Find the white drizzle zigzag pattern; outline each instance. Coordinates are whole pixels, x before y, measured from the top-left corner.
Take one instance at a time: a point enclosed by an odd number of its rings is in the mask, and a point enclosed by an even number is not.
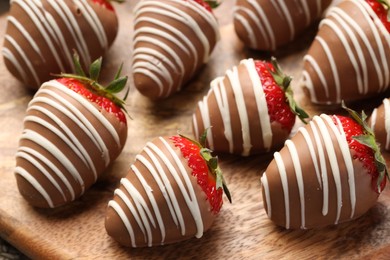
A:
[[[65,68],[70,66],[74,71],[73,58],[73,47],[77,52],[86,65],[91,63],[91,58],[87,42],[80,26],[77,21],[75,14],[70,10],[69,4],[75,4],[81,11],[80,13],[95,33],[101,48],[107,49],[109,44],[102,24],[99,18],[87,0],[58,1],[50,0],[45,1],[55,12],[61,19],[72,38],[77,46],[68,46],[58,23],[53,17],[51,13],[46,10],[43,4],[43,0],[11,0],[11,4],[19,6],[31,20],[36,28],[44,39],[49,49],[42,49],[42,46],[20,21],[23,17],[8,16],[7,21],[14,26],[25,38],[26,42],[30,44],[31,49],[39,55],[43,62],[45,62],[45,55],[52,55],[61,71],[66,71]],[[5,59],[7,59],[16,69],[25,82],[27,82],[25,70],[28,70],[33,76],[37,86],[41,85],[36,69],[28,58],[28,54],[25,49],[21,47],[17,41],[9,35],[5,35],[5,40],[11,44],[17,51],[17,54],[21,56],[26,67],[19,61],[9,48],[3,48],[2,53]],[[63,59],[58,53],[63,53]]]
[[[224,133],[225,137],[229,144],[229,152],[232,153],[234,148],[233,135],[242,135],[243,143],[243,151],[241,155],[248,156],[253,145],[250,135],[250,120],[258,120],[250,117],[257,116],[248,114],[246,106],[246,97],[243,90],[242,85],[247,83],[242,81],[239,74],[237,66],[231,70],[227,70],[225,78],[229,80],[235,98],[234,102],[237,107],[241,124],[241,133],[233,133],[232,124],[232,116],[229,110],[229,101],[227,97],[227,89],[224,82],[224,77],[218,78],[211,82],[211,88],[206,96],[198,103],[198,107],[201,114],[203,129],[209,129],[207,133],[207,140],[211,149],[214,149],[213,130],[210,120],[209,101],[209,97],[213,92],[215,95],[219,112],[223,121]],[[256,100],[257,114],[261,127],[261,133],[264,146],[266,149],[270,149],[272,142],[272,133],[267,104],[261,82],[255,67],[253,58],[240,61],[240,66],[244,67],[250,77],[250,84],[253,88],[253,92]],[[199,130],[199,122],[194,114],[193,121],[195,135],[198,139],[202,131]]]
[[[159,97],[165,96],[169,96],[172,92],[180,90],[185,75],[192,77],[199,65],[207,62],[213,47],[203,30],[194,18],[193,18],[181,8],[189,8],[200,16],[207,22],[214,32],[218,41],[219,35],[218,24],[215,17],[209,11],[205,12],[204,8],[194,1],[170,0],[161,1],[147,0],[142,0],[135,8],[134,28],[140,23],[145,22],[154,26],[144,26],[134,31],[134,46],[139,43],[143,43],[161,46],[170,56],[165,56],[152,48],[144,47],[135,48],[133,52],[133,74],[142,74],[153,80],[159,88]],[[193,35],[186,35],[169,23],[172,19],[183,24],[183,25],[193,31]],[[176,53],[176,49],[182,50],[187,54],[194,59],[190,68],[185,68],[183,58]],[[199,57],[199,53],[190,37],[197,37],[201,41],[204,52],[204,57]],[[175,82],[169,69],[180,75],[179,81]],[[157,36],[166,39],[172,46],[165,44],[161,41],[156,40]],[[153,18],[153,14],[165,16],[168,19],[157,19]],[[157,64],[153,61],[159,61]],[[168,89],[165,93],[164,89]]]
[[[370,80],[368,76],[368,70],[371,66],[375,68],[379,85],[374,87],[377,92],[384,92],[390,85],[389,57],[386,52],[390,47],[390,35],[380,20],[369,5],[363,0],[346,0],[350,3],[354,5],[354,11],[349,13],[338,6],[330,8],[326,18],[320,22],[320,28],[326,26],[330,28],[342,43],[345,49],[346,56],[351,62],[356,75],[357,86],[356,87],[356,92],[362,95],[367,94],[369,90]],[[309,54],[303,58],[314,70],[316,75],[319,77],[327,98],[329,98],[329,88],[334,84],[336,93],[335,103],[340,103],[343,98],[341,95],[341,88],[345,86],[340,85],[341,64],[337,63],[328,43],[322,37],[318,36],[315,39],[321,46],[327,57],[332,69],[332,77],[325,75],[322,70],[322,64],[320,64]],[[305,86],[309,89],[312,101],[318,103],[316,89],[321,86],[313,86],[312,77],[305,69],[303,72],[303,81]],[[370,42],[367,36],[360,26],[361,21],[356,21],[353,13],[358,13],[364,15],[364,20],[369,26],[372,32],[374,39],[374,43]],[[369,59],[364,56],[364,52],[369,53],[369,57],[373,62],[367,63]],[[348,86],[349,89],[355,86]],[[381,40],[382,35],[385,40]]]
[[[125,194],[120,187],[113,193],[121,199],[131,213],[144,236],[145,242],[149,247],[157,243],[164,244],[166,235],[165,225],[160,210],[153,192],[145,179],[146,175],[150,174],[157,184],[163,195],[165,201],[168,206],[171,217],[183,236],[186,234],[186,219],[184,219],[177,197],[172,187],[177,186],[180,190],[183,197],[190,211],[197,228],[197,232],[195,236],[199,239],[203,234],[204,228],[199,206],[196,196],[194,188],[184,164],[185,160],[181,160],[167,141],[163,138],[159,137],[159,141],[163,143],[165,149],[169,150],[169,155],[165,155],[163,151],[153,142],[147,143],[143,150],[146,153],[135,156],[137,160],[148,170],[142,173],[133,163],[131,169],[142,185],[142,186],[148,197],[142,197],[139,190],[136,189],[129,179],[123,177],[120,183],[126,192]],[[125,213],[123,208],[115,200],[111,200],[107,205],[113,208],[117,213],[127,230],[130,238],[132,247],[136,247],[134,228],[129,218]],[[162,240],[157,242],[152,236],[152,228],[160,228]],[[173,177],[175,183],[170,183],[168,177]],[[160,162],[161,160],[168,171],[164,171],[163,165]],[[148,207],[146,201],[149,201],[152,207]],[[173,162],[167,157],[172,156]],[[177,172],[176,168],[180,169]]]
[[[258,46],[265,45],[264,49],[275,50],[277,47],[275,32],[270,22],[271,18],[267,16],[266,12],[265,12],[260,0],[248,0],[247,3],[252,7],[248,8],[244,6],[236,6],[234,12],[234,19],[245,29],[246,33],[249,37],[249,46],[253,48],[259,48]],[[288,26],[289,38],[291,42],[296,36],[296,32],[294,22],[293,20],[294,14],[292,14],[284,0],[268,0],[266,4],[272,4],[279,16],[277,19],[286,20]],[[304,14],[306,22],[306,26],[316,19],[322,13],[322,0],[316,0],[317,13],[311,15],[307,0],[301,0],[299,1],[293,1],[297,7]],[[255,32],[256,28],[260,33],[262,35],[256,35]]]
[[[93,174],[93,178],[96,182],[99,173],[97,172],[94,159],[90,155],[87,149],[81,143],[77,136],[73,133],[79,131],[84,133],[90,138],[90,142],[94,143],[99,148],[106,167],[110,162],[110,152],[101,136],[79,108],[78,108],[68,100],[70,99],[74,100],[86,110],[91,112],[97,121],[99,121],[110,134],[119,148],[121,146],[119,136],[112,124],[100,113],[96,107],[83,97],[68,88],[57,81],[53,80],[43,84],[32,100],[29,104],[27,112],[31,114],[25,117],[24,123],[31,123],[43,126],[46,130],[51,132],[56,135],[58,139],[63,141],[77,156],[81,163],[85,165]],[[39,182],[35,174],[39,173],[49,180],[58,191],[66,202],[67,200],[63,192],[60,188],[60,183],[56,182],[53,177],[55,176],[61,180],[62,184],[66,186],[71,195],[70,202],[83,193],[85,189],[85,184],[83,179],[73,163],[69,159],[55,144],[45,137],[45,133],[41,133],[30,129],[24,129],[22,134],[20,140],[28,140],[49,153],[67,170],[63,173],[59,167],[49,160],[42,154],[28,146],[20,146],[17,151],[16,157],[27,161],[33,165],[30,173],[28,169],[17,166],[14,173],[26,179],[46,200],[50,207],[54,207],[52,196]],[[68,180],[69,174],[79,185],[81,190],[81,194],[76,194],[75,189]],[[65,121],[72,120],[78,127],[77,131],[69,129]],[[53,123],[33,114],[39,112],[51,119]]]
[[[302,134],[309,152],[310,158],[303,158],[292,140],[287,140],[283,149],[287,148],[293,162],[294,170],[298,187],[301,212],[300,211],[301,223],[301,228],[305,229],[306,214],[305,209],[305,192],[304,183],[305,175],[310,174],[316,174],[319,187],[323,193],[323,198],[322,215],[325,216],[329,213],[329,183],[326,165],[330,164],[331,175],[335,184],[336,194],[337,199],[335,225],[339,222],[341,211],[343,204],[341,179],[340,178],[341,174],[339,162],[345,164],[348,176],[349,195],[351,203],[350,219],[354,218],[356,203],[356,195],[353,163],[348,144],[340,121],[336,117],[336,125],[330,116],[323,114],[320,116],[315,116],[308,126],[299,129],[297,134]],[[283,189],[286,217],[285,223],[286,228],[290,228],[290,207],[289,186],[284,158],[276,151],[274,157],[280,176]],[[272,213],[272,206],[271,201],[272,191],[270,191],[266,171],[261,178],[262,187],[264,191],[268,215],[271,219]],[[303,172],[301,167],[303,160],[311,159],[316,173]],[[335,150],[341,150],[342,155],[342,159],[337,159]],[[305,147],[299,147],[299,149],[305,149]],[[312,136],[308,133],[310,129]]]

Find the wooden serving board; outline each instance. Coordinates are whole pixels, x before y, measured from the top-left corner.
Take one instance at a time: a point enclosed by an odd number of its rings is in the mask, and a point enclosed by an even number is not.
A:
[[[0,58],[0,149],[0,236],[12,244],[29,257],[39,259],[156,259],[165,258],[238,259],[308,259],[375,258],[390,259],[390,188],[384,191],[375,207],[362,217],[354,221],[318,230],[292,231],[275,226],[266,216],[261,196],[260,176],[272,158],[272,154],[243,158],[235,156],[220,155],[220,161],[232,195],[233,203],[229,204],[226,199],[218,218],[211,229],[200,239],[195,238],[181,243],[153,248],[132,249],[121,247],[106,234],[104,227],[105,208],[121,178],[125,175],[136,154],[140,151],[146,142],[159,135],[174,135],[179,130],[185,134],[191,134],[191,117],[197,103],[207,92],[210,80],[222,74],[242,59],[251,57],[265,59],[270,57],[270,53],[253,52],[243,47],[236,36],[231,22],[234,0],[225,0],[216,13],[220,21],[222,38],[208,63],[197,77],[180,93],[169,99],[154,103],[142,96],[132,87],[127,107],[134,120],[129,120],[128,140],[123,152],[101,179],[80,199],[70,205],[57,209],[48,210],[36,209],[28,205],[19,194],[13,172],[15,164],[15,155],[22,128],[22,122],[27,105],[34,93],[27,90],[7,72],[2,58]],[[334,113],[339,111],[327,108],[312,106],[298,86],[302,65],[302,59],[313,38],[317,27],[313,26],[308,32],[290,46],[272,54],[277,57],[286,73],[294,76],[293,88],[300,103],[312,115],[323,112]],[[105,69],[107,74],[113,72],[121,62],[124,62],[124,73],[130,75],[131,37],[132,10],[136,1],[129,1],[116,8],[120,18],[120,29],[119,34],[112,48],[106,57]],[[4,37],[7,12],[9,8],[8,1],[0,1],[0,38]],[[381,103],[381,98],[363,104],[368,113],[375,106]]]

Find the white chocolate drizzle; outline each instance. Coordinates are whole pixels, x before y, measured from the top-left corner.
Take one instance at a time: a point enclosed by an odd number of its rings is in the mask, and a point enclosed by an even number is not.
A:
[[[304,157],[301,152],[297,149],[294,139],[286,141],[285,146],[289,154],[290,158],[283,158],[279,152],[274,153],[274,158],[280,178],[284,198],[285,214],[285,227],[290,229],[291,208],[289,190],[290,185],[297,185],[298,194],[300,203],[300,216],[301,228],[305,230],[306,220],[306,207],[305,192],[308,189],[321,189],[323,194],[323,200],[322,213],[325,217],[329,212],[329,207],[334,207],[329,202],[329,185],[333,185],[336,192],[336,200],[334,225],[339,223],[340,216],[345,198],[341,197],[344,191],[341,182],[341,175],[344,174],[342,170],[340,164],[345,165],[346,173],[348,176],[348,191],[351,211],[350,218],[354,218],[356,204],[355,175],[352,158],[342,125],[338,118],[323,114],[320,116],[315,116],[307,127],[301,127],[298,131],[297,135],[302,134],[305,146],[300,147],[300,150],[309,149],[309,158]],[[271,201],[274,192],[270,186],[266,171],[261,178],[261,181],[264,191],[267,208],[268,216],[271,217],[272,208]],[[314,173],[318,182],[318,188],[305,187],[305,176],[309,176]],[[327,175],[327,164],[329,164],[331,173],[333,180],[332,184],[328,182]],[[315,172],[303,171],[303,164],[308,165],[313,165]],[[286,167],[285,160],[292,161],[292,169]],[[294,175],[297,181],[293,183],[287,182]],[[336,156],[336,151],[340,151],[341,157]]]
[[[161,137],[156,140],[162,143],[164,151],[157,146],[155,142],[151,142],[147,143],[143,150],[144,152],[136,156],[136,161],[140,162],[146,169],[146,171],[141,172],[135,164],[131,165],[131,169],[141,184],[142,191],[137,189],[131,182],[131,179],[123,178],[120,185],[125,188],[126,194],[119,188],[115,190],[115,194],[122,200],[133,216],[125,216],[124,211],[115,200],[111,200],[108,205],[116,211],[128,231],[132,247],[137,247],[135,240],[134,229],[139,228],[142,232],[145,238],[145,242],[149,247],[155,244],[164,244],[166,236],[166,221],[163,217],[157,201],[163,202],[156,197],[159,193],[151,188],[150,178],[155,181],[169,209],[170,216],[183,237],[186,235],[186,225],[194,222],[196,226],[197,230],[195,237],[199,238],[203,235],[204,229],[202,217],[193,185],[190,179],[190,173],[187,169],[187,161],[179,157],[172,146],[168,141]],[[179,205],[178,196],[182,196],[194,220],[185,220],[182,211],[182,206]],[[161,236],[161,241],[157,241],[152,235],[152,228],[156,229],[158,225]],[[176,194],[173,187],[178,187],[180,194]],[[130,222],[130,218],[135,218],[135,223]],[[147,193],[147,197],[142,197],[141,193]],[[152,206],[150,208],[145,200],[149,201]],[[149,183],[145,181],[149,178]],[[137,225],[138,227],[132,226]]]
[[[9,15],[7,18],[8,23],[16,28],[23,37],[25,41],[34,52],[38,54],[41,60],[40,62],[45,63],[47,55],[52,55],[58,67],[62,71],[66,71],[67,66],[74,70],[73,60],[72,58],[74,48],[80,56],[84,64],[91,64],[90,48],[78,20],[82,17],[97,37],[98,43],[103,50],[107,50],[109,43],[102,22],[91,6],[89,1],[83,0],[62,1],[48,0],[35,0],[31,1],[23,0],[11,0],[11,4],[20,7],[24,13],[17,17]],[[23,80],[26,81],[26,76],[22,71],[27,70],[31,73],[37,86],[41,85],[41,80],[38,76],[38,72],[31,62],[25,46],[22,48],[16,40],[10,35],[6,35],[5,39],[15,50],[15,54],[11,49],[4,47],[2,51],[4,58],[10,61],[17,70]],[[25,21],[32,23],[44,41],[39,43],[38,38],[32,30],[28,29],[30,25],[24,25]],[[69,34],[75,45],[69,46],[69,41],[64,37]],[[78,13],[72,11],[73,4],[80,12]],[[64,24],[66,31],[62,31],[60,24]],[[21,56],[23,60],[18,60],[15,56]]]
[[[161,1],[149,0],[145,0],[139,2],[135,9],[134,28],[137,28],[134,33],[134,40],[133,45],[143,44],[160,46],[168,55],[161,53],[150,47],[135,47],[133,54],[133,74],[142,74],[154,81],[159,88],[159,97],[165,97],[180,89],[185,75],[192,77],[199,65],[207,62],[213,48],[210,41],[205,34],[205,29],[201,27],[197,20],[185,11],[187,8],[194,12],[206,22],[216,36],[217,41],[219,37],[218,24],[213,14],[205,9],[194,1],[170,0]],[[182,51],[193,60],[190,67],[186,68],[184,64],[185,57],[182,57],[177,53],[178,49]],[[204,53],[203,57],[199,57],[199,51],[190,37],[195,37],[200,40]],[[173,22],[178,22],[194,33],[191,35],[187,35],[176,26]],[[174,82],[172,73],[179,75],[179,79]],[[137,27],[139,23],[144,23],[144,26]],[[161,38],[170,43],[168,44],[164,43]],[[158,19],[154,18],[153,15],[160,18]]]
[[[38,126],[56,137],[56,140],[67,145],[77,158],[79,163],[84,165],[91,172],[93,181],[97,181],[98,175],[95,162],[87,148],[81,143],[85,143],[91,142],[98,148],[105,163],[106,168],[110,162],[110,152],[105,142],[96,129],[96,126],[85,116],[86,112],[91,113],[92,117],[111,135],[118,148],[121,146],[119,136],[113,125],[100,112],[96,106],[91,104],[88,100],[62,84],[56,80],[52,80],[43,84],[29,104],[27,111],[27,115],[24,120],[24,125],[29,124]],[[51,196],[54,196],[46,191],[44,186],[39,183],[38,178],[44,178],[50,181],[52,184],[61,195],[65,202],[67,201],[63,191],[60,187],[64,185],[71,195],[70,201],[83,194],[85,189],[85,182],[77,167],[55,142],[48,138],[44,132],[28,128],[23,131],[20,140],[27,140],[40,149],[34,149],[28,144],[20,146],[16,154],[17,159],[28,161],[32,166],[24,168],[18,166],[15,172],[26,179],[47,201],[51,208],[53,205]],[[69,176],[79,185],[82,194],[76,194],[75,189],[70,183]],[[37,151],[39,150],[45,151],[55,158],[56,164],[47,159],[45,155]],[[80,140],[76,132],[83,132],[90,140]],[[73,122],[79,129],[70,129],[67,125],[69,120]],[[60,171],[60,165],[65,169]],[[36,176],[38,172],[42,176]],[[57,182],[57,178],[62,181]],[[76,107],[75,102],[79,107]]]
[[[207,140],[213,150],[214,148],[214,142],[209,108],[211,100],[210,97],[212,93],[214,93],[220,115],[223,123],[224,131],[224,136],[229,144],[229,152],[233,153],[234,148],[233,135],[241,135],[243,140],[242,147],[242,156],[248,156],[254,144],[251,138],[250,128],[251,120],[259,120],[261,128],[260,132],[263,145],[266,150],[271,149],[272,141],[272,133],[267,104],[261,81],[256,70],[254,60],[252,59],[241,60],[239,67],[249,75],[250,82],[245,82],[238,67],[226,71],[226,76],[218,78],[211,82],[211,87],[208,93],[198,105],[202,121],[203,129],[209,128],[212,131],[208,131]],[[244,94],[248,92],[243,90],[243,86],[249,86],[254,97],[257,110],[255,114],[250,114],[247,110],[246,103],[249,97]],[[229,106],[228,92],[233,92],[234,100],[230,101],[237,107],[238,115],[239,119],[233,119]],[[197,128],[201,125],[197,121],[196,114],[193,114],[194,130],[198,138],[201,131]],[[241,122],[240,133],[233,133],[232,124],[233,120]]]
[[[309,52],[304,58],[306,65],[303,72],[303,85],[309,89],[311,100],[315,103],[319,103],[318,93],[318,89],[323,88],[326,94],[326,100],[320,102],[329,103],[341,103],[341,99],[351,98],[341,94],[341,88],[355,88],[355,93],[362,96],[386,91],[390,85],[390,73],[389,69],[390,53],[390,35],[378,17],[364,0],[347,0],[342,3],[351,5],[350,12],[340,5],[335,6],[329,9],[326,17],[320,22],[320,28],[327,27],[332,31],[332,35],[340,41],[343,47],[341,54],[333,49],[324,37],[317,36],[314,43],[318,42],[320,47],[323,51],[331,67],[331,75],[325,75],[323,70],[327,64],[319,64],[313,54]],[[346,72],[341,71],[346,58],[351,63],[351,70],[357,76],[349,81],[357,82],[346,86],[340,84],[341,78]],[[371,84],[372,80],[368,74],[372,67],[374,74],[377,78],[378,85]],[[320,84],[314,85],[313,78],[317,76],[320,80]],[[369,34],[362,28],[362,24],[366,24],[370,30]],[[355,15],[363,16],[363,19],[356,20]],[[335,92],[335,97],[330,97],[329,92]],[[313,70],[312,74],[307,71],[310,66]],[[344,55],[345,59],[339,59],[340,55]]]

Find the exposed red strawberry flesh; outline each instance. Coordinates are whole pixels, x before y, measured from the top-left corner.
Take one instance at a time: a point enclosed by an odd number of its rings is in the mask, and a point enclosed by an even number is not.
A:
[[[118,119],[121,122],[126,123],[127,122],[126,117],[124,113],[120,107],[119,107],[108,98],[103,96],[101,96],[93,92],[89,89],[81,82],[78,80],[71,78],[60,78],[56,80],[70,89],[84,97],[91,102],[95,103],[96,104],[100,107],[104,109],[108,112],[115,115]]]
[[[114,11],[114,9],[110,2],[108,1],[110,0],[93,0],[91,1],[102,6],[109,10]]]
[[[223,189],[216,189],[216,180],[210,173],[206,162],[203,158],[200,153],[200,147],[186,138],[179,136],[173,136],[169,139],[171,139],[176,147],[179,148],[184,158],[186,158],[188,162],[188,166],[192,169],[192,175],[197,178],[197,182],[201,187],[205,193],[209,202],[211,206],[211,211],[217,214],[220,210],[222,206],[222,201]]]
[[[282,88],[278,86],[268,68],[275,69],[271,63],[257,60],[255,62],[255,66],[261,81],[266,100],[271,123],[275,121],[281,124],[282,128],[290,132],[295,123],[296,116],[291,110],[286,98],[285,94]]]
[[[204,8],[210,12],[212,12],[212,9],[208,3],[207,3],[203,0],[191,0],[197,2],[199,4],[204,7]]]
[[[377,15],[382,22],[389,33],[390,33],[390,20],[388,19],[388,15],[389,9],[386,9],[384,5],[378,1],[376,0],[366,0],[366,1],[371,7]]]
[[[364,134],[363,128],[356,121],[351,118],[343,116],[333,116],[333,120],[336,125],[338,125],[337,118],[339,119],[342,125],[344,131],[346,135],[346,138],[354,160],[358,160],[363,163],[363,167],[367,170],[367,173],[371,175],[372,181],[372,186],[375,191],[378,192],[378,187],[377,182],[379,174],[375,161],[375,155],[373,150],[369,147],[359,142],[352,137],[359,136]],[[386,179],[385,177],[380,185],[381,190],[383,190],[386,184]]]

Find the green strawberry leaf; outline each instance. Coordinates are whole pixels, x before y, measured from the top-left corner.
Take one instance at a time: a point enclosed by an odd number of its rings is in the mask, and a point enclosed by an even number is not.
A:
[[[206,3],[213,9],[217,8],[221,3],[219,1],[215,0],[204,0],[205,4]]]
[[[294,94],[292,89],[291,86],[292,77],[285,75],[282,71],[275,57],[271,57],[271,63],[273,66],[275,71],[269,68],[268,69],[277,84],[281,87],[285,94],[285,96],[290,107],[290,109],[303,123],[307,124],[306,119],[310,117],[309,116],[301,107],[300,108],[294,98]]]
[[[96,81],[97,81],[99,77],[102,64],[102,57],[100,57],[91,64],[89,70],[89,75],[91,80]]]
[[[356,140],[360,143],[367,146],[373,150],[375,159],[375,163],[379,174],[378,176],[377,185],[378,192],[381,192],[381,184],[384,178],[387,178],[390,182],[390,176],[387,167],[385,159],[381,153],[380,148],[376,141],[375,135],[373,131],[370,127],[367,122],[367,116],[363,110],[360,116],[356,111],[349,108],[345,105],[344,101],[342,101],[342,107],[350,114],[352,118],[362,126],[365,134],[359,136],[355,136],[352,138]]]
[[[216,182],[216,188],[217,190],[221,188],[222,188],[230,203],[232,203],[231,195],[223,176],[222,172],[218,164],[218,157],[214,157],[212,156],[212,152],[213,151],[208,148],[203,147],[200,143],[185,136],[181,134],[179,134],[179,136],[188,140],[197,145],[200,149],[200,154],[205,161],[206,161],[209,171],[215,176]],[[209,128],[208,127],[202,135],[202,137],[207,136],[207,132]]]

